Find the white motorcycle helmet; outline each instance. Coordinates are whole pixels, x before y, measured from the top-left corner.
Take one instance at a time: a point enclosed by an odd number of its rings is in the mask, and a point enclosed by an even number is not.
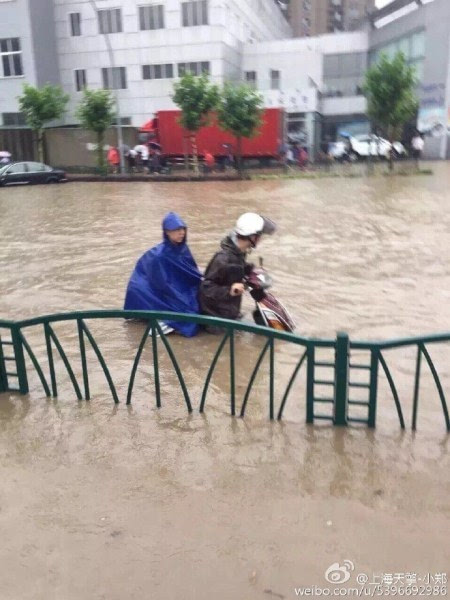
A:
[[[276,227],[274,222],[258,214],[249,212],[241,215],[238,219],[235,226],[234,231],[238,236],[246,238],[255,235],[269,234],[270,235],[274,233]]]

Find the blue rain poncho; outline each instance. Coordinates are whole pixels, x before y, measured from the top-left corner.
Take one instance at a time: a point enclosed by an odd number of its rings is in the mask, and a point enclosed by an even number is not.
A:
[[[198,291],[202,276],[186,243],[187,235],[181,244],[173,244],[168,238],[165,232],[187,226],[178,214],[172,212],[167,214],[162,223],[164,241],[155,247],[149,250],[139,259],[131,276],[127,289],[124,310],[146,310],[167,311],[199,314]],[[165,320],[167,324],[181,334],[187,337],[194,336],[198,331],[198,324]]]

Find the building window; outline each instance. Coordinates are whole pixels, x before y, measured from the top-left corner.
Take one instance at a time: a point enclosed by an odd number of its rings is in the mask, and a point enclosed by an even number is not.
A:
[[[324,56],[323,66],[324,80],[324,86],[323,90],[325,97],[337,97],[362,95],[362,87],[364,78],[364,74],[367,66],[367,57],[366,53],[355,52],[353,53],[344,53]]]
[[[0,54],[2,69],[0,72],[0,76],[5,77],[23,76],[22,57],[21,59],[22,53],[19,38],[10,38],[8,39],[0,39]]]
[[[195,1],[183,2],[182,5],[182,24],[184,27],[204,25],[208,25],[208,7],[207,0],[193,0]]]
[[[143,65],[142,70],[143,75],[143,79],[168,79],[173,78],[173,64],[159,64],[157,65]]]
[[[278,70],[270,70],[270,81],[271,89],[280,89],[280,71]]]
[[[256,71],[246,71],[245,74],[245,80],[248,85],[253,88],[256,89],[257,85],[257,76]]]
[[[344,54],[325,55],[323,64],[324,74],[324,79],[331,78],[362,77],[366,68],[366,53],[346,53]]]
[[[87,86],[86,70],[82,69],[78,69],[74,71],[75,77],[75,87],[77,92],[83,91]]]
[[[181,77],[186,73],[190,73],[193,75],[198,76],[204,74],[210,75],[210,62],[191,62],[189,63],[178,63],[178,76]]]
[[[425,33],[423,30],[395,40],[386,45],[376,48],[369,53],[369,64],[372,65],[378,62],[382,53],[385,53],[391,60],[399,50],[403,52],[408,63],[416,68],[416,75],[422,82],[423,74],[423,63],[425,52]]]
[[[413,59],[425,56],[425,35],[423,31],[412,35],[410,41],[411,46],[410,48],[410,52],[409,56]]]
[[[26,124],[25,117],[23,113],[3,113],[2,116],[4,126],[12,126],[10,127],[25,126]]]
[[[107,9],[103,10],[99,10],[98,13],[99,29],[99,33],[104,34],[108,34],[122,32],[122,26],[121,9]]]
[[[79,13],[70,13],[70,24],[71,36],[81,36],[81,14]]]
[[[120,120],[120,124],[123,126],[130,126],[132,123],[131,117],[121,117]],[[115,126],[118,125],[118,121],[115,117],[115,119],[113,119],[111,124]]]
[[[102,68],[102,72],[103,86],[104,89],[127,89],[126,71],[125,67],[111,67],[109,68]]]
[[[153,5],[149,6],[143,6],[139,7],[139,12],[140,30],[153,30],[160,29],[164,28],[164,9],[163,5]]]

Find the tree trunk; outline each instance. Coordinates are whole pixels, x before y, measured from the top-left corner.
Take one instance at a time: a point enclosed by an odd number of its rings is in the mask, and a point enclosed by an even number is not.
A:
[[[97,132],[97,165],[99,170],[101,174],[103,174],[105,162],[104,161],[103,145],[104,137],[104,132]]]
[[[370,133],[369,149],[367,163],[367,174],[370,175],[373,173],[374,169],[372,153],[372,133]],[[376,142],[376,146],[377,152],[378,154],[378,142]]]
[[[237,167],[239,178],[243,179],[242,158],[242,138],[241,136],[237,136],[237,151],[236,155],[237,163]]]
[[[394,168],[394,160],[393,147],[391,146],[389,153],[389,171],[392,172],[393,172]],[[390,142],[392,145],[391,139]]]
[[[188,147],[188,140],[185,133],[184,135],[183,133],[183,146],[184,162],[186,173],[189,179],[190,177],[189,156]]]
[[[192,134],[191,140],[192,140],[193,163],[193,168],[195,176],[199,175],[198,151],[196,139],[196,135]]]
[[[43,136],[43,131],[44,130],[41,129],[37,130],[37,136],[38,156],[39,162],[43,163],[44,161],[44,157]]]
[[[393,133],[391,129],[390,128],[388,135],[388,140],[390,144],[389,155],[389,171],[392,173],[394,169],[394,158],[393,137]]]

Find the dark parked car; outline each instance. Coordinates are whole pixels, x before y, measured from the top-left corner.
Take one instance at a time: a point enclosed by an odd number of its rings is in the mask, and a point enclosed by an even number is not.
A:
[[[42,163],[34,162],[15,162],[0,168],[0,186],[4,185],[25,184],[52,183],[67,181],[66,175],[64,171],[56,169]]]

